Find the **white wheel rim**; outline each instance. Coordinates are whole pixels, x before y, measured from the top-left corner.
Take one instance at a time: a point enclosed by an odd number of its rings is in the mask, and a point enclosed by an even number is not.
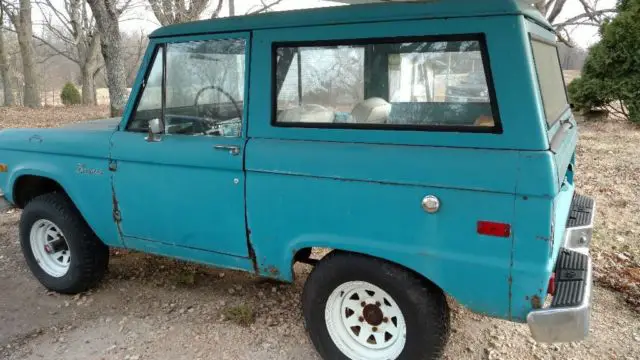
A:
[[[380,360],[396,359],[403,351],[406,341],[406,323],[400,308],[392,297],[382,289],[370,283],[361,281],[353,281],[342,284],[331,293],[327,301],[325,309],[325,319],[328,331],[331,338],[341,352],[352,360]]]
[[[45,219],[40,219],[33,224],[30,231],[30,242],[31,250],[37,263],[49,275],[55,277],[61,277],[65,275],[69,268],[71,253],[68,244],[64,235],[57,225],[50,221]]]

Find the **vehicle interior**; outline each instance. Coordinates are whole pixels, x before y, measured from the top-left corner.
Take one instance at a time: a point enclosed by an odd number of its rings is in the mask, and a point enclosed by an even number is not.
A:
[[[170,43],[160,47],[156,53],[153,65],[147,76],[143,92],[139,99],[134,116],[128,127],[129,131],[147,132],[151,119],[162,119],[165,133],[170,134],[219,136],[240,136],[244,102],[244,63],[245,49],[243,40],[219,40],[179,43]],[[166,66],[163,71],[162,56],[167,56]]]
[[[309,46],[283,46],[275,49],[275,67],[273,77],[275,84],[275,125],[289,126],[301,123],[321,125],[336,124],[347,127],[353,124],[363,127],[412,127],[437,126],[494,128],[496,124],[493,112],[490,79],[482,49],[482,42],[477,39],[462,40],[378,39],[323,44],[316,42]],[[244,102],[245,50],[244,40],[214,40],[167,44],[160,46],[148,75],[133,118],[128,127],[129,131],[148,132],[150,119],[162,119],[165,134],[228,136],[236,137],[240,135]],[[168,58],[163,71],[163,56]]]
[[[276,123],[351,123],[375,126],[412,125],[419,126],[442,125],[491,127],[495,124],[489,95],[490,81],[485,70],[480,41],[424,41],[387,43],[383,40],[378,44],[359,44],[353,41],[343,44],[322,46],[322,42],[308,47],[281,47],[276,50]],[[453,90],[465,88],[478,89],[476,93],[467,91],[450,96]],[[313,78],[313,72],[327,75],[318,79]]]

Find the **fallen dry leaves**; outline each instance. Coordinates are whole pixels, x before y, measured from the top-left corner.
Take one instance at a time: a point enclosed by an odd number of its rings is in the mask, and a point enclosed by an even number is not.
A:
[[[634,261],[624,254],[596,250],[594,257],[595,268],[594,275],[596,282],[605,287],[621,293],[625,300],[635,311],[640,312],[640,264]]]
[[[34,109],[19,107],[0,107],[0,129],[11,128],[28,128],[57,127],[66,124],[86,120],[105,118],[109,117],[109,109],[107,105],[102,105],[98,106],[52,106],[39,109]]]
[[[636,310],[640,311],[640,228],[640,128],[618,120],[597,121],[580,121],[580,140],[577,151],[577,170],[575,179],[579,192],[596,198],[597,204],[597,216],[593,244],[596,281],[602,285],[623,293],[626,299]],[[39,127],[55,127],[78,121],[108,117],[108,106],[47,107],[42,109],[30,109],[14,107],[0,107],[0,128]]]
[[[577,167],[576,182],[579,192],[595,197],[597,213],[593,243],[594,251],[595,279],[599,284],[622,293],[628,303],[640,312],[640,133],[640,128],[619,120],[608,120],[596,122],[581,122],[580,140],[577,151]]]

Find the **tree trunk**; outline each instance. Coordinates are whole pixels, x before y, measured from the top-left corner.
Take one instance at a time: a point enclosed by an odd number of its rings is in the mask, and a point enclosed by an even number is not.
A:
[[[97,105],[95,82],[95,78],[94,74],[98,68],[98,60],[100,48],[100,36],[96,33],[90,41],[89,46],[86,46],[85,39],[77,44],[78,56],[80,60],[78,63],[81,71],[82,95],[82,105]]]
[[[101,36],[101,50],[105,63],[110,102],[111,116],[121,116],[127,101],[126,77],[123,59],[123,52],[121,38],[118,21],[119,13],[116,8],[116,0],[87,0],[90,7],[95,18],[97,27]]]
[[[96,92],[93,71],[88,64],[84,64],[84,66],[81,66],[81,75],[82,97],[82,105],[97,105],[95,94]]]
[[[36,108],[41,106],[41,101],[38,86],[38,75],[36,69],[34,58],[35,54],[32,37],[31,5],[30,0],[20,0],[20,10],[18,16],[19,20],[16,25],[15,23],[22,61],[24,81],[24,92],[23,105],[29,107]]]
[[[10,77],[8,57],[6,52],[4,48],[4,35],[1,29],[0,32],[0,76],[2,79],[4,99],[4,106],[10,106],[15,104],[15,103],[11,81]],[[0,16],[0,25],[2,22],[2,16]]]

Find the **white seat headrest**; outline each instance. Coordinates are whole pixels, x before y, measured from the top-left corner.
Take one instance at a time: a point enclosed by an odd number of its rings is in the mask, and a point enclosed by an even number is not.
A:
[[[358,103],[352,110],[351,114],[355,123],[374,124],[383,124],[387,123],[391,112],[392,105],[382,98],[376,97],[372,97]]]

